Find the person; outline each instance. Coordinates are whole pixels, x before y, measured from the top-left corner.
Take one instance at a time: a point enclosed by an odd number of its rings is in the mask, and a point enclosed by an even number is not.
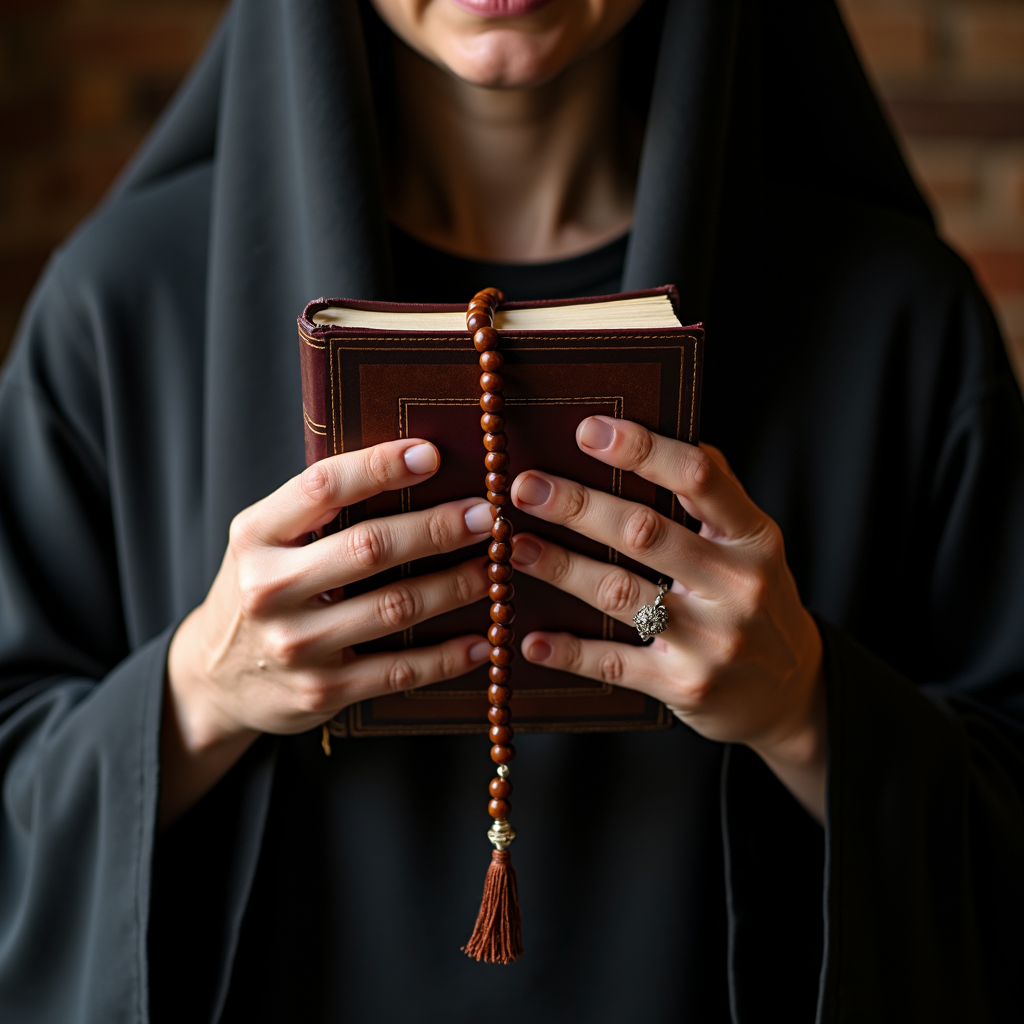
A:
[[[17,1021],[467,1021],[484,1015],[541,1021],[1010,1021],[1020,1014],[1024,760],[1024,410],[990,311],[965,265],[941,243],[831,3],[650,0],[352,0],[236,0],[201,61],[105,204],[53,259],[31,301],[0,387],[0,751],[4,793],[0,852],[0,1012]],[[429,478],[440,456],[428,437],[347,453],[304,471],[294,317],[315,294],[462,302],[485,284],[522,299],[607,293],[674,282],[682,321],[708,324],[700,450],[618,421],[587,419],[565,443],[675,490],[703,526],[694,536],[641,509],[534,470],[515,479],[514,504],[631,554],[671,579],[668,632],[643,650],[539,632],[521,639],[524,658],[642,690],[668,703],[682,724],[658,733],[517,736],[517,850],[526,955],[508,968],[479,964],[460,954],[479,901],[487,761],[477,736],[345,739],[323,758],[318,726],[355,700],[460,675],[487,657],[478,635],[399,655],[356,654],[351,646],[484,595],[477,561],[349,601],[343,587],[383,566],[482,540],[479,496],[303,543],[348,502]],[[514,565],[627,621],[654,586],[524,534]]]

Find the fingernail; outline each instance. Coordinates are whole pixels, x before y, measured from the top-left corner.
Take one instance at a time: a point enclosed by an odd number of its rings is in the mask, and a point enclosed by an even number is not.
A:
[[[585,446],[597,450],[604,450],[610,447],[615,437],[615,427],[606,420],[595,416],[584,421],[580,429],[579,440]]]
[[[541,550],[540,546],[530,538],[524,537],[513,539],[513,546],[512,561],[523,566],[529,566],[535,564],[540,556]]]
[[[550,483],[542,477],[531,474],[521,480],[516,493],[517,500],[523,504],[538,506],[547,501],[550,496],[552,488]]]
[[[469,647],[468,655],[471,661],[476,662],[482,662],[488,659],[491,649],[491,645],[486,641],[480,641]]]
[[[491,513],[491,507],[489,503],[484,502],[470,507],[464,514],[464,519],[467,529],[473,533],[484,533],[490,531],[493,521]]]
[[[409,471],[417,475],[421,475],[433,472],[437,467],[439,462],[436,450],[432,444],[424,443],[409,448],[403,454],[404,461]]]
[[[553,649],[551,645],[545,641],[541,640],[534,640],[531,644],[528,650],[524,651],[527,658],[531,661],[545,661],[552,655]]]

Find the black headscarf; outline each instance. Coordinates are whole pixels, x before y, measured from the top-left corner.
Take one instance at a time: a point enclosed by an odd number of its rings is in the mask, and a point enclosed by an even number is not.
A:
[[[214,160],[215,173],[208,273],[207,333],[218,341],[210,350],[205,413],[218,444],[208,452],[205,473],[210,518],[205,527],[209,568],[218,565],[230,515],[269,491],[281,477],[282,458],[293,466],[297,441],[280,437],[275,424],[297,410],[296,363],[280,341],[307,300],[325,294],[393,299],[373,94],[387,91],[387,82],[373,82],[360,12],[355,3],[309,0],[300,4],[236,2],[212,43],[116,189],[113,201],[200,162]],[[736,0],[654,0],[625,31],[623,81],[633,103],[649,104],[633,226],[623,278],[624,290],[675,282],[680,288],[683,323],[710,320],[712,291],[723,304],[748,301],[757,282],[734,277],[743,255],[758,247],[759,210],[782,187],[880,204],[931,224],[930,214],[907,170],[831,0],[762,3]],[[261,463],[266,470],[237,491],[226,468],[240,461]],[[239,368],[259,366],[260,381],[239,379]],[[257,386],[267,404],[257,410],[248,399]],[[379,22],[368,27],[376,44],[383,29]],[[378,78],[387,61],[372,62]],[[651,82],[652,50],[658,57]],[[377,20],[364,8],[362,21]]]

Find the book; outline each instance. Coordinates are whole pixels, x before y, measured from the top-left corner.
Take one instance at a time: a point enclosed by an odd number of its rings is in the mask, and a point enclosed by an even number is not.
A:
[[[676,496],[632,473],[620,471],[584,454],[575,443],[575,428],[584,417],[597,414],[633,420],[662,435],[697,444],[704,331],[700,325],[683,326],[676,317],[677,295],[673,286],[619,295],[537,302],[508,302],[496,313],[495,326],[501,333],[506,429],[512,476],[534,467],[645,504],[671,519],[691,526]],[[484,492],[478,355],[465,324],[465,306],[399,304],[343,299],[317,299],[308,304],[298,320],[307,463],[405,436],[431,440],[442,454],[438,472],[424,483],[344,508],[329,529],[344,529],[363,520],[420,509]],[[517,732],[658,730],[672,725],[672,714],[659,702],[635,691],[530,664],[520,656],[514,661],[512,707]],[[487,731],[486,665],[456,679],[346,707],[329,725],[335,735],[455,734]],[[640,643],[635,629],[520,571],[515,577],[516,642],[534,629],[571,632],[581,637]],[[369,651],[427,645],[468,633],[485,633],[489,623],[486,599],[355,649]],[[530,532],[599,560],[622,565],[656,582],[657,574],[608,547],[512,508],[508,513],[516,532]],[[432,572],[474,556],[474,548],[465,549],[388,569],[344,588],[349,596],[410,576]]]

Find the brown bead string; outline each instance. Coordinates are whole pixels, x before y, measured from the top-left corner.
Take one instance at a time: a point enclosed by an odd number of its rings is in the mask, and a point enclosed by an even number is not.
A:
[[[497,288],[486,288],[476,294],[467,309],[467,326],[479,355],[483,441],[486,490],[493,516],[488,569],[491,624],[486,635],[491,644],[488,694],[491,750],[490,757],[498,766],[496,776],[490,781],[488,811],[494,823],[486,835],[495,847],[485,883],[483,900],[474,931],[463,951],[477,960],[507,964],[522,954],[517,884],[508,849],[516,834],[508,821],[512,785],[508,778],[515,751],[511,721],[511,672],[514,612],[511,557],[513,528],[505,514],[511,481],[503,411],[504,403],[503,355],[498,351],[500,337],[493,325],[495,311],[505,298]]]

